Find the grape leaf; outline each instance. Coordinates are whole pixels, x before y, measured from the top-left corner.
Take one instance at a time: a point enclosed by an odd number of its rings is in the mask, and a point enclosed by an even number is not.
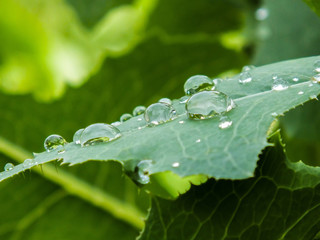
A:
[[[320,93],[320,84],[310,82],[313,75],[313,63],[320,57],[312,57],[295,60],[281,62],[253,69],[251,73],[253,79],[251,83],[242,85],[238,81],[238,76],[217,83],[217,90],[221,91],[232,97],[237,106],[227,115],[234,121],[231,127],[223,130],[218,127],[219,122],[217,118],[199,121],[188,119],[184,110],[184,104],[176,100],[173,105],[180,114],[175,120],[166,123],[155,127],[148,127],[140,115],[125,122],[119,126],[123,136],[114,141],[85,147],[72,143],[65,145],[65,151],[60,154],[56,151],[44,152],[37,155],[34,160],[39,164],[62,158],[62,162],[72,165],[90,160],[117,160],[121,162],[126,162],[149,159],[153,161],[153,165],[149,169],[149,174],[171,171],[181,176],[187,176],[201,174],[218,179],[222,178],[229,179],[244,179],[252,176],[258,159],[258,155],[264,147],[269,145],[266,140],[268,130],[275,117],[309,100]],[[274,74],[288,81],[288,89],[281,91],[271,90]],[[1,180],[29,168],[29,166],[18,165],[13,170],[2,173]],[[293,77],[299,77],[299,82],[292,81]],[[179,167],[172,167],[175,162],[179,162]]]
[[[262,154],[253,178],[235,181],[227,180],[211,180],[200,186],[193,186],[189,192],[181,196],[175,201],[153,198],[152,208],[144,230],[139,239],[143,240],[154,239],[217,239],[255,239],[259,240],[274,239],[307,240],[313,239],[320,228],[320,222],[318,217],[320,213],[320,168],[307,166],[301,162],[295,163],[290,162],[286,157],[281,146],[278,142],[275,147],[268,147]]]

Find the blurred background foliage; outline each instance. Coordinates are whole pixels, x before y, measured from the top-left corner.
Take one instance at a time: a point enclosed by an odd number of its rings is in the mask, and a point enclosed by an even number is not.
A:
[[[0,168],[8,162],[20,163],[33,152],[43,151],[42,143],[46,136],[55,133],[64,136],[67,141],[72,141],[73,132],[95,122],[111,123],[118,120],[122,113],[131,112],[136,105],[148,105],[163,97],[177,98],[183,95],[183,83],[190,75],[203,74],[211,77],[226,76],[239,72],[243,65],[251,63],[260,65],[282,60],[320,54],[320,20],[302,0],[263,1],[253,0],[205,0],[193,1],[171,0],[55,0],[51,1],[37,0],[0,0],[0,152]],[[28,173],[1,183],[0,234],[1,239],[134,239],[141,227],[130,223],[101,207],[106,199],[100,205],[89,201],[79,193],[72,192],[66,184],[60,182],[44,168],[42,173]],[[140,190],[127,178],[123,176],[121,166],[113,162],[103,163],[94,161],[73,167],[57,167],[57,174],[66,173],[74,177],[77,181],[105,194],[145,216],[149,203],[148,195]],[[317,134],[313,134],[313,138],[302,136],[301,125],[316,129],[314,109],[319,107],[317,102],[312,102],[308,108],[290,113],[281,121],[288,148],[294,160],[305,159],[315,165],[320,158],[314,158],[320,140]],[[305,146],[298,156],[294,151],[297,145]],[[308,118],[304,111],[311,111]]]

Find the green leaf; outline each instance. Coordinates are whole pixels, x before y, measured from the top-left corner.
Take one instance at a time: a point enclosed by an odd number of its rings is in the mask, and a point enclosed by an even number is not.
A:
[[[311,8],[311,9],[317,13],[319,16],[320,14],[320,2],[317,0],[304,0]]]
[[[258,155],[264,147],[269,145],[266,140],[268,129],[274,120],[274,114],[279,115],[309,100],[311,96],[318,95],[320,91],[320,85],[310,82],[313,73],[313,63],[320,57],[313,57],[296,60],[286,61],[257,68],[251,71],[253,79],[250,84],[243,85],[238,83],[238,76],[218,83],[217,90],[221,91],[233,98],[237,107],[227,115],[234,121],[232,127],[221,131],[218,126],[219,122],[217,118],[207,120],[197,121],[188,119],[184,111],[184,105],[177,101],[173,105],[180,114],[175,120],[155,127],[147,127],[141,116],[135,117],[118,126],[123,135],[115,141],[83,147],[74,143],[67,144],[63,153],[59,154],[57,150],[36,155],[35,161],[41,164],[57,159],[63,159],[63,163],[74,164],[82,163],[88,160],[117,160],[121,162],[126,162],[150,159],[153,163],[149,170],[149,174],[171,171],[181,176],[187,176],[201,174],[218,179],[222,178],[229,179],[244,179],[252,176],[258,159]],[[282,91],[271,90],[273,73],[288,81],[289,89]],[[14,175],[29,168],[19,164],[14,170],[2,173],[2,180]],[[176,168],[171,165],[177,161],[181,166]],[[292,77],[299,77],[299,83],[292,81]]]
[[[139,239],[144,240],[151,239],[155,240],[160,239],[254,239],[261,240],[270,239],[310,240],[319,232],[320,223],[319,219],[320,209],[319,205],[320,193],[319,183],[320,177],[320,168],[307,166],[301,162],[293,163],[287,160],[282,147],[278,142],[275,147],[268,147],[261,156],[254,178],[236,181],[224,180],[211,180],[200,186],[193,186],[189,192],[181,196],[174,202],[153,197],[152,208],[144,230]]]

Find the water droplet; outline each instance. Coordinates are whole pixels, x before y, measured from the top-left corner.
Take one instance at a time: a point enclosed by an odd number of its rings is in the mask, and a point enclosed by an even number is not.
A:
[[[198,120],[201,119],[206,119],[211,118],[217,115],[220,115],[229,111],[233,108],[235,108],[235,105],[232,99],[225,94],[221,92],[215,91],[204,91],[192,95],[186,104],[186,110],[189,117],[190,118]]]
[[[82,133],[84,129],[84,128],[77,130],[73,136],[73,142],[76,144],[80,144],[80,138]]]
[[[141,184],[148,184],[150,181],[150,168],[152,165],[152,160],[143,160],[137,164],[136,170],[135,170],[137,174],[137,181]]]
[[[272,115],[270,116],[276,117],[279,115],[275,112],[274,112],[270,114]]]
[[[317,95],[312,95],[308,98],[313,99],[314,99],[318,100]]]
[[[180,163],[178,162],[174,162],[172,165],[172,167],[176,168],[180,166]]]
[[[44,148],[49,152],[59,147],[59,148],[64,146],[67,142],[66,141],[63,137],[59,135],[54,134],[47,137],[44,142]]]
[[[255,15],[256,20],[261,21],[262,21],[268,18],[269,14],[269,13],[268,9],[264,8],[260,8],[256,10]]]
[[[299,81],[299,78],[297,77],[293,77],[292,81],[297,82]]]
[[[299,91],[298,94],[299,95],[301,95],[305,93],[303,91]]]
[[[120,118],[120,121],[123,122],[124,122],[130,119],[131,117],[132,119],[132,115],[128,113],[123,114]]]
[[[229,117],[227,116],[223,116],[220,118],[219,127],[220,129],[224,129],[229,128],[232,124],[233,123]]]
[[[142,121],[142,118],[138,118],[137,121]]]
[[[243,72],[247,72],[252,70],[256,67],[253,65],[245,65],[247,66],[243,66],[242,71]]]
[[[181,103],[186,103],[190,97],[191,96],[184,96],[180,98],[179,101]]]
[[[183,121],[179,121],[179,124],[183,124],[185,122]]]
[[[162,103],[163,103],[171,105],[172,103],[172,101],[168,98],[162,98],[157,102]]]
[[[312,82],[315,83],[320,83],[320,74],[317,74],[312,77]]]
[[[120,137],[121,135],[120,131],[115,127],[114,126],[102,123],[97,123],[95,124],[90,125],[86,128],[85,128],[81,135],[80,142],[82,146],[86,146],[101,142],[109,142],[116,139]]]
[[[115,127],[116,127],[122,124],[121,123],[120,121],[117,121],[110,124]]]
[[[145,106],[138,106],[134,108],[133,112],[133,116],[137,116],[143,114],[145,112],[146,108]]]
[[[196,142],[199,143],[201,142],[201,139],[197,139]]]
[[[281,77],[279,77],[275,75],[273,75],[273,79],[272,90],[279,91],[285,90],[288,89],[288,82],[284,79]]]
[[[33,160],[31,159],[25,159],[23,163],[23,167],[28,167],[33,165]]]
[[[214,86],[214,84],[212,80],[208,77],[204,75],[196,75],[191,77],[185,82],[184,86],[184,90],[187,95],[191,95],[201,91],[209,90],[213,90]]]
[[[239,83],[244,84],[248,83],[252,81],[252,77],[250,73],[246,71],[247,72],[242,72],[239,77]]]
[[[144,114],[144,115],[146,122],[147,122],[152,125],[156,125],[172,120],[176,116],[176,112],[174,108],[171,105],[163,103],[153,103],[155,104],[151,104],[146,110]]]
[[[318,73],[320,73],[320,60],[316,60],[314,63],[314,71]]]
[[[313,83],[308,84],[309,87],[312,87],[313,85]]]
[[[14,165],[11,163],[7,163],[4,167],[4,171],[9,171],[14,169]]]

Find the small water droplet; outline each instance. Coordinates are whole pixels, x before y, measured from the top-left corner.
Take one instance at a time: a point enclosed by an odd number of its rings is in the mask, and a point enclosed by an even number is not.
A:
[[[317,95],[312,95],[308,98],[318,100]]]
[[[201,142],[201,139],[197,139],[196,142],[199,143]]]
[[[82,133],[84,129],[84,128],[77,130],[73,136],[73,142],[76,144],[80,144],[80,138]]]
[[[218,85],[218,83],[220,83],[224,80],[221,78],[216,78],[212,80],[214,84],[214,86]],[[210,89],[213,90],[215,89]],[[214,87],[213,86],[213,88],[214,88]]]
[[[308,86],[311,87],[313,86],[313,83],[309,83]]]
[[[288,82],[284,79],[281,77],[279,77],[275,75],[271,78],[273,78],[272,90],[278,91],[282,91],[288,89],[289,85],[288,87]]]
[[[162,103],[163,103],[171,105],[172,103],[171,99],[167,98],[162,98],[157,102]]]
[[[138,118],[137,121],[142,121],[142,118]]]
[[[114,126],[102,123],[97,123],[95,124],[90,125],[86,128],[85,128],[81,135],[80,142],[82,146],[86,146],[101,142],[109,142],[114,140],[120,137],[121,135],[120,131],[115,127]]]
[[[274,112],[270,114],[272,115],[270,116],[276,117],[279,115],[275,112]]]
[[[269,13],[268,9],[261,7],[263,8],[258,8],[255,13],[255,16],[256,20],[261,21],[262,21],[268,18],[269,14]]]
[[[252,81],[252,77],[250,73],[246,71],[247,72],[244,72],[240,73],[239,79],[239,83],[244,84],[248,83]]]
[[[134,108],[133,112],[133,116],[137,116],[143,114],[145,112],[146,108],[145,106],[138,106]]]
[[[253,65],[245,65],[247,66],[243,66],[242,71],[243,72],[247,72],[252,70],[256,67]]]
[[[320,73],[320,60],[316,60],[314,63],[314,71],[318,73]]]
[[[28,167],[33,165],[33,160],[31,159],[25,159],[23,163],[23,167]]]
[[[58,154],[62,154],[65,153],[65,149],[61,149],[63,150],[59,150],[58,153]]]
[[[229,128],[232,124],[233,123],[229,117],[227,116],[223,116],[220,118],[219,127],[220,129],[224,129]]]
[[[320,83],[320,74],[317,74],[312,77],[312,82],[315,83]]]
[[[54,134],[47,137],[44,142],[44,148],[49,152],[59,147],[59,148],[64,146],[67,142],[66,141],[63,137],[59,135]]]
[[[184,96],[180,98],[179,100],[180,104],[181,102],[182,104],[187,102],[187,100],[191,97],[189,96]]]
[[[180,166],[180,163],[178,162],[174,162],[172,165],[172,167],[176,168]]]
[[[123,114],[120,118],[120,122],[124,122],[132,118],[132,115],[128,113]]]
[[[183,121],[179,121],[179,124],[183,124],[185,122]]]
[[[184,90],[186,94],[187,95],[191,95],[201,91],[209,90],[213,90],[214,86],[214,82],[208,77],[204,75],[196,75],[191,77],[185,82],[184,86]]]
[[[14,165],[11,163],[7,163],[4,167],[4,171],[10,171],[14,169]]]
[[[171,105],[163,103],[153,103],[155,104],[151,104],[146,110],[144,114],[144,115],[146,122],[147,122],[152,125],[156,125],[173,120],[176,115],[176,111],[175,110]]]
[[[186,104],[186,110],[189,118],[197,120],[204,119],[208,119],[213,117],[217,115],[220,115],[229,111],[235,107],[233,100],[225,94],[221,92],[215,91],[204,91],[197,93],[190,97]]]
[[[292,81],[297,82],[299,81],[299,78],[298,77],[294,77],[293,76]]]
[[[150,168],[152,165],[152,160],[144,160],[138,163],[136,168],[137,176],[138,176],[137,181],[142,184],[148,184],[150,181]]]
[[[299,95],[303,95],[305,93],[303,91],[299,91],[298,94]]]
[[[116,127],[122,124],[121,123],[120,121],[117,121],[110,124],[115,127]]]

